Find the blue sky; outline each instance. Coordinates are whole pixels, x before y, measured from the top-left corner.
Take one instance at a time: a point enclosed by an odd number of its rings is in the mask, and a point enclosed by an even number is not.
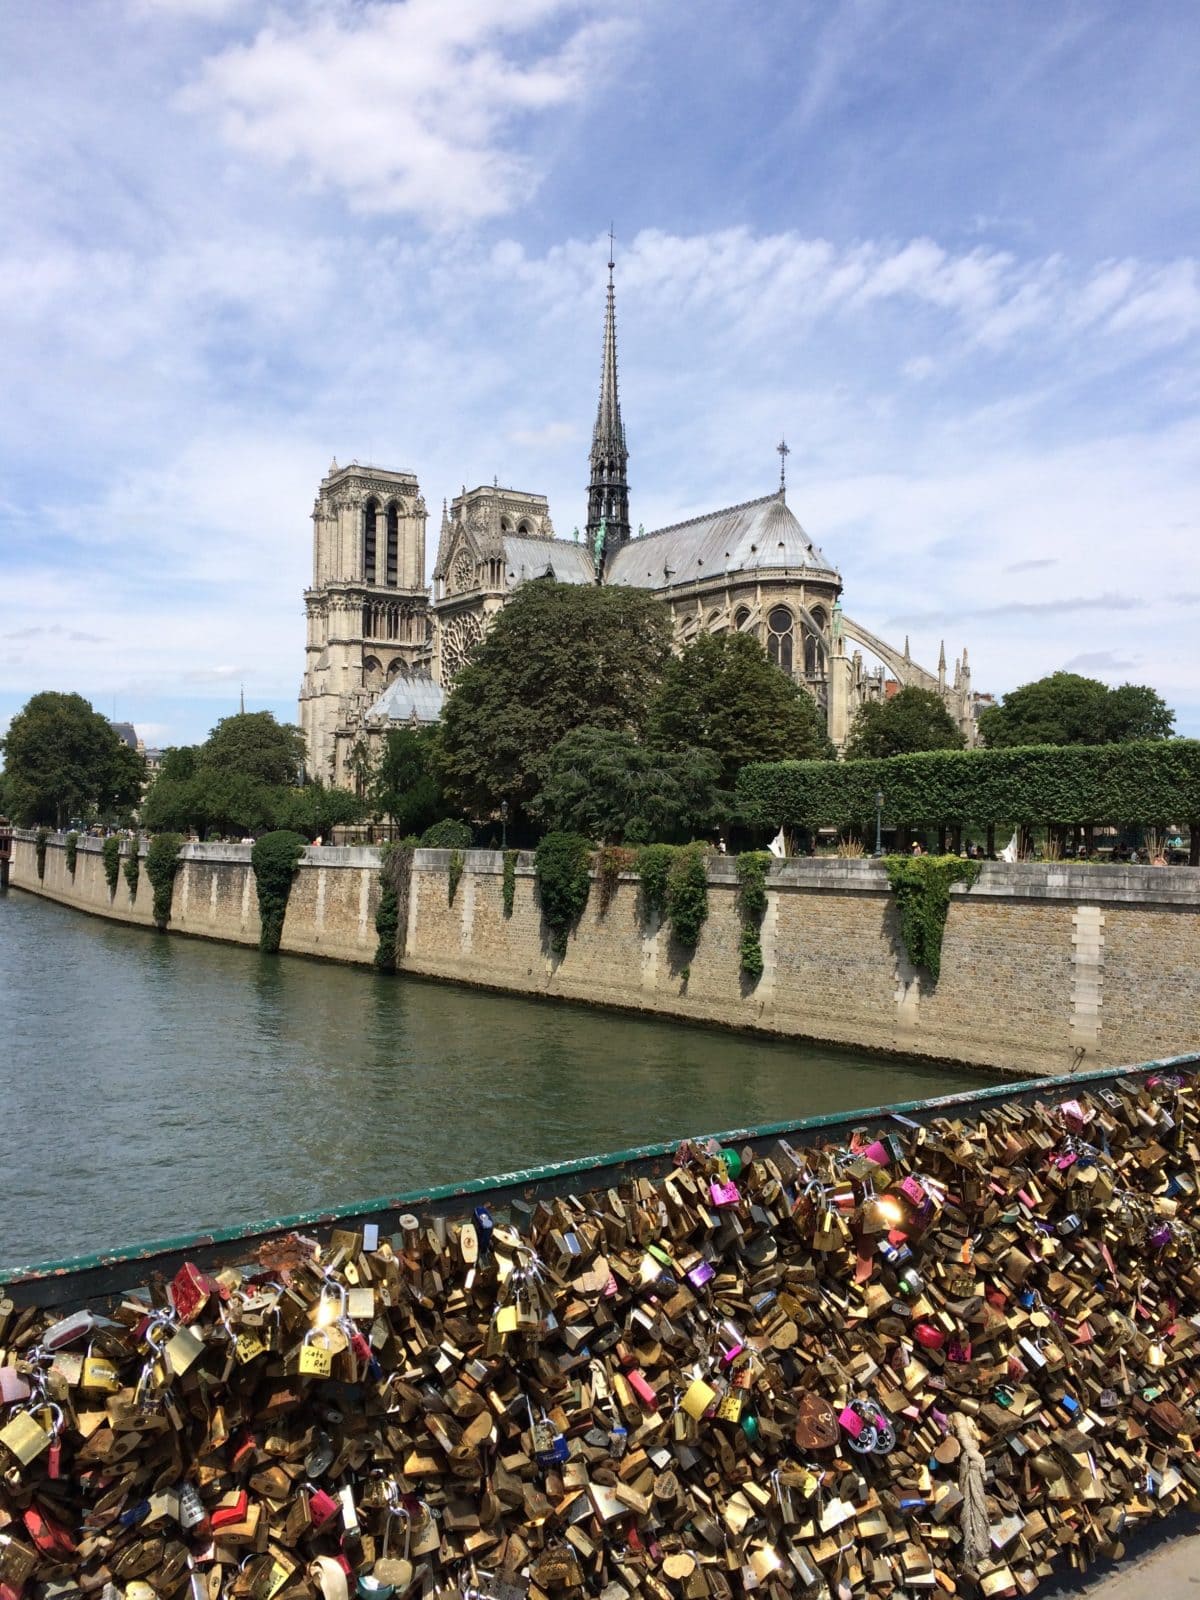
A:
[[[999,692],[1057,667],[1154,684],[1177,710],[1179,731],[1200,734],[1195,632],[1200,610],[1200,185],[1200,36],[1192,3],[1098,3],[668,0],[322,0],[47,0],[0,9],[0,360],[0,726],[38,688],[76,689],[160,743],[196,740],[238,700],[295,718],[314,491],[332,456],[416,470],[431,509],[430,561],[442,497],[491,478],[547,494],[561,534],[581,521],[598,372],[608,221],[617,227],[619,344],[634,521],[651,527],[770,490],[781,433],[790,443],[789,504],[844,577],[847,613],[931,663],[969,645],[976,687]]]

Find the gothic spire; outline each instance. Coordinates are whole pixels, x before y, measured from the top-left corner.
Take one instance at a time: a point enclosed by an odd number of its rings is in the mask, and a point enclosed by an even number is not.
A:
[[[596,558],[597,579],[601,578],[607,554],[630,538],[630,529],[626,473],[628,456],[620,410],[616,346],[613,236],[610,229],[609,271],[599,401],[589,461],[590,469],[586,536],[589,546]]]

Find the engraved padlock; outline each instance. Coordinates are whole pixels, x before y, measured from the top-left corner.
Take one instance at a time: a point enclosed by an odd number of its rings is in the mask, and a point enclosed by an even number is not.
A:
[[[329,1334],[325,1328],[312,1328],[305,1333],[299,1352],[298,1371],[300,1375],[320,1379],[327,1379],[331,1375],[333,1354]]]

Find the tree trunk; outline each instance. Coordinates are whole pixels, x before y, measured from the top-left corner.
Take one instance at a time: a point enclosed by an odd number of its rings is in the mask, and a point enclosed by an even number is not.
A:
[[[1194,867],[1200,866],[1200,819],[1189,822],[1189,864]]]
[[[942,824],[938,830],[938,853],[943,856],[947,854],[948,850],[947,837],[948,839],[948,831],[946,825]]]
[[[986,840],[985,853],[989,859],[995,858],[995,826],[994,822],[988,822],[986,832]]]

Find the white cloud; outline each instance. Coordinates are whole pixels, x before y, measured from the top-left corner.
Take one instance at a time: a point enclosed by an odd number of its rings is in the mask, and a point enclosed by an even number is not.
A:
[[[264,28],[250,44],[232,46],[206,60],[195,83],[181,96],[184,107],[216,117],[227,144],[272,166],[297,168],[315,189],[338,191],[360,213],[409,213],[439,228],[504,214],[532,194],[540,178],[539,162],[517,140],[529,118],[564,109],[595,91],[604,74],[606,59],[625,28],[618,20],[589,18],[583,0],[413,0],[355,5],[343,1]]]

